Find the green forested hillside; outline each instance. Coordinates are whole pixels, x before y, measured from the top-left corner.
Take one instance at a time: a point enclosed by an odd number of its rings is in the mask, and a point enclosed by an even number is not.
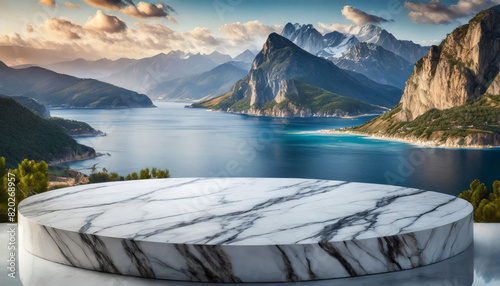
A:
[[[2,125],[0,129],[0,156],[5,157],[8,167],[14,167],[25,159],[35,160],[37,161],[44,160],[49,163],[54,162],[88,158],[96,156],[95,150],[89,147],[79,144],[60,127],[44,119],[39,117],[12,99],[0,97],[0,121]]]

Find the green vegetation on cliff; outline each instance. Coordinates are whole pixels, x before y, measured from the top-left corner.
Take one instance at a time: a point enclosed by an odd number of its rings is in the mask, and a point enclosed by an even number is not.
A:
[[[54,117],[48,117],[47,120],[61,127],[65,130],[68,135],[73,136],[102,136],[106,134],[102,132],[97,130],[96,130],[88,124],[84,122],[79,121],[60,118]]]
[[[484,134],[487,136],[500,136],[500,95],[485,95],[473,101],[468,102],[463,105],[444,110],[432,109],[421,115],[414,120],[409,122],[404,122],[398,121],[395,117],[397,113],[401,111],[401,104],[397,105],[394,109],[389,112],[371,120],[360,126],[348,128],[346,130],[370,134],[376,134],[404,138],[411,137],[428,140],[445,141],[449,138],[457,138],[462,139],[471,134]]]
[[[347,96],[342,96],[297,80],[291,80],[287,83],[294,86],[297,92],[289,93],[285,95],[285,99],[278,104],[274,99],[267,102],[260,108],[265,114],[271,110],[287,111],[289,115],[300,111],[309,111],[313,114],[325,116],[354,116],[362,114],[375,113],[381,113],[384,109]],[[240,112],[247,111],[252,108],[249,97],[245,97],[234,103],[231,99],[230,93],[221,97],[194,104],[191,106],[210,108],[217,110],[226,110],[236,112]]]
[[[496,181],[493,183],[491,193],[488,189],[485,184],[476,179],[470,185],[470,189],[459,194],[459,198],[469,201],[472,205],[474,209],[474,221],[477,222],[496,223],[500,223],[500,181]]]

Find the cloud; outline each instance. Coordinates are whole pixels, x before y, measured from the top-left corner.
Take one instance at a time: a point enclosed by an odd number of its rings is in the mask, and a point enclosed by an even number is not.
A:
[[[211,32],[208,28],[197,27],[192,30],[184,33],[183,32],[183,36],[192,43],[196,46],[216,46],[222,43],[222,41],[216,38]]]
[[[109,9],[118,10],[127,6],[134,5],[132,1],[130,0],[83,0],[83,1],[92,6],[99,8]]]
[[[39,3],[46,6],[55,6],[55,0],[39,0]]]
[[[242,49],[260,49],[264,43],[269,33],[281,30],[282,26],[268,26],[257,21],[230,24],[220,27],[222,36],[214,34],[210,29],[203,27],[198,27],[185,31],[177,31],[158,22],[139,22],[127,27],[119,17],[106,15],[105,11],[99,10],[82,25],[64,17],[47,19],[43,24],[26,26],[26,30],[33,29],[32,33],[27,32],[20,34],[0,35],[0,46],[15,46],[38,50],[51,50],[50,57],[42,60],[51,62],[59,59],[53,58],[53,55],[73,54],[74,58],[81,57],[89,59],[105,58],[116,59],[121,57],[134,58],[140,58],[153,56],[161,52],[165,53],[176,50],[194,53],[203,53],[207,54],[217,51],[234,55],[240,53]],[[15,60],[24,63],[36,60],[29,58]]]
[[[171,15],[172,12],[175,12],[175,9],[170,6],[166,4],[156,4],[145,2],[140,2],[136,5],[130,0],[82,0],[90,5],[96,7],[100,8],[116,10],[121,12],[128,16],[140,19],[153,18],[166,18],[173,22],[177,23],[175,19]]]
[[[403,5],[410,11],[408,14],[413,23],[436,24],[448,24],[453,22],[460,18],[470,16],[490,7],[500,3],[498,0],[461,0],[456,4],[448,6],[441,3],[440,0],[431,0],[428,4],[420,3],[407,2]]]
[[[48,32],[56,37],[63,37],[63,39],[72,40],[76,40],[81,38],[80,35],[84,32],[81,26],[69,20],[65,19],[50,18],[46,22],[43,28],[45,28]]]
[[[318,30],[323,33],[329,33],[327,32],[337,31],[341,33],[347,33],[356,25],[350,24],[343,24],[335,23],[331,24],[331,25],[320,22],[318,22]]]
[[[370,23],[374,24],[379,23],[389,22],[393,20],[389,20],[385,19],[384,18],[369,14],[358,9],[354,7],[346,5],[341,11],[342,15],[344,15],[347,19],[352,21],[353,22],[358,25],[364,25]]]
[[[29,34],[30,33],[34,32],[34,30],[33,26],[29,23],[27,24],[26,25],[26,30]]]
[[[140,2],[135,6],[131,5],[121,9],[121,12],[129,16],[141,19],[144,18],[150,18],[167,17],[172,12],[176,12],[173,8],[168,5],[164,4],[155,4],[144,2]]]
[[[79,9],[80,7],[79,5],[71,3],[72,2],[67,2],[66,0],[65,5],[66,6],[71,8],[75,8]]]
[[[229,39],[235,40],[241,42],[245,42],[253,40],[257,38],[266,37],[270,34],[274,32],[279,32],[284,27],[281,25],[267,25],[263,24],[257,20],[244,23],[236,22],[237,23],[226,24],[219,28]]]
[[[84,26],[84,28],[98,31],[102,31],[110,33],[118,33],[123,31],[127,29],[126,24],[119,18],[115,16],[106,15],[100,10],[98,10],[94,17],[90,17]]]

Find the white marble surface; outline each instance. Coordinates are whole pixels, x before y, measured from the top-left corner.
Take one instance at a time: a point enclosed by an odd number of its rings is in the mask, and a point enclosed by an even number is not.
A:
[[[57,190],[26,199],[20,206],[20,224],[26,249],[37,256],[60,263],[105,272],[153,278],[208,282],[271,282],[312,280],[356,276],[407,269],[438,262],[464,251],[472,242],[472,207],[465,201],[443,194],[393,186],[304,179],[279,179],[247,178],[220,179],[185,178],[181,179],[150,180],[88,185]]]
[[[500,286],[500,245],[497,240],[500,235],[500,223],[474,223],[474,241],[473,246],[460,254],[449,259],[430,265],[409,270],[349,278],[335,279],[305,282],[287,283],[261,283],[252,285],[267,286],[366,286],[370,285],[397,286],[444,285],[463,286]],[[51,262],[28,253],[20,244],[18,255],[20,259],[17,269],[19,274],[15,280],[4,275],[0,276],[0,286],[44,286],[48,285],[55,286],[98,286],[155,286],[159,285],[172,286],[196,286],[225,285],[229,284],[185,282],[141,278],[103,273],[73,267]],[[0,224],[0,243],[8,244],[8,224]],[[0,248],[0,257],[7,257],[7,248]],[[0,267],[5,269],[7,263],[2,259],[0,263]]]

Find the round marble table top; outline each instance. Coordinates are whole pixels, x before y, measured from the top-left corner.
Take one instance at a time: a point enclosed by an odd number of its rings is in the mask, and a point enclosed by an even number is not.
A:
[[[24,200],[20,205],[20,214],[37,224],[63,230],[103,236],[154,242],[213,245],[277,245],[356,240],[409,233],[449,224],[470,215],[472,206],[464,200],[445,194],[395,186],[326,180],[272,178],[172,178],[166,179],[143,180],[84,185],[51,191]]]

